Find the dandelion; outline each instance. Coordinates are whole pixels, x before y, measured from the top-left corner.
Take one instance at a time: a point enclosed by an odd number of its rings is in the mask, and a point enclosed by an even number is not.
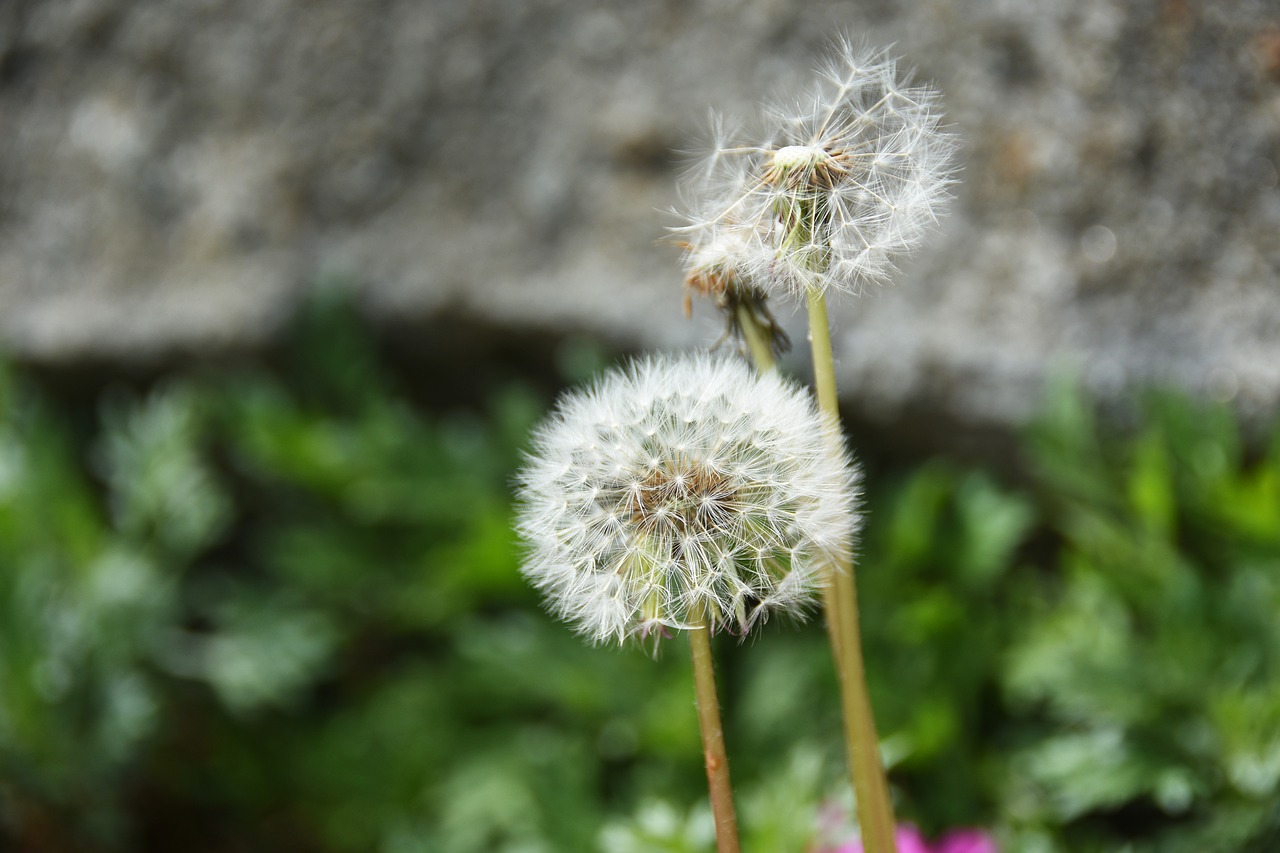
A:
[[[688,173],[683,190],[685,226],[677,229],[685,244],[686,289],[697,291],[703,282],[717,287],[729,279],[767,292],[802,296],[807,303],[815,385],[821,413],[837,420],[838,402],[826,291],[855,292],[890,277],[898,258],[918,245],[948,198],[955,141],[942,126],[937,93],[927,86],[912,86],[884,51],[863,51],[847,40],[839,42],[814,83],[795,103],[765,107],[763,129],[752,138],[720,121],[710,153]],[[827,622],[839,677],[849,766],[865,836],[871,853],[893,853],[895,846],[892,809],[863,673],[852,562],[835,571],[824,593]],[[756,318],[745,311],[738,320],[749,343],[766,335]],[[751,345],[752,357],[762,371],[772,367],[772,354],[765,345]]]
[[[686,266],[692,275],[705,246],[725,243],[729,232],[740,248],[734,265],[741,274],[766,289],[803,295],[811,291],[857,292],[867,284],[884,282],[895,270],[896,260],[919,244],[949,196],[955,140],[942,126],[936,90],[900,79],[896,62],[882,51],[864,52],[845,39],[820,71],[816,82],[796,103],[765,107],[765,130],[744,144],[739,131],[718,124],[713,149],[686,178],[683,234],[687,243]]]
[[[595,642],[686,629],[703,618],[711,629],[743,633],[772,612],[802,613],[830,567],[847,558],[856,524],[856,471],[843,449],[834,424],[820,415],[808,393],[774,374],[760,375],[739,360],[700,356],[650,358],[609,374],[588,390],[569,394],[535,434],[530,462],[519,477],[519,530],[529,547],[523,573],[547,598],[550,608]]]
[[[546,595],[552,609],[595,641],[683,630],[689,635],[704,756],[719,853],[739,853],[738,837],[708,634],[720,628],[743,634],[773,611],[801,612],[832,568],[847,560],[856,523],[856,470],[843,450],[834,421],[821,415],[807,393],[773,373],[759,374],[740,361],[703,356],[650,358],[608,374],[590,389],[568,395],[535,434],[530,462],[519,477],[519,529],[530,549],[522,571]]]

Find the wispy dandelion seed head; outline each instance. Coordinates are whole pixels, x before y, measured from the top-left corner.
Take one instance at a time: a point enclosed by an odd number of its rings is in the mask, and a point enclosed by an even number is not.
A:
[[[522,572],[546,597],[550,608],[595,642],[688,628],[693,613],[704,613],[712,628],[742,633],[773,612],[803,613],[827,573],[849,552],[856,529],[857,472],[843,448],[836,425],[820,415],[807,392],[774,374],[760,375],[740,361],[703,355],[649,358],[608,374],[588,389],[567,394],[535,433],[530,457],[518,480],[518,529],[528,548]]]
[[[688,246],[686,265],[693,275],[703,244],[735,245],[741,249],[733,264],[740,275],[767,290],[802,294],[808,290],[855,292],[891,277],[898,259],[917,247],[948,201],[954,168],[955,137],[943,127],[938,94],[931,87],[911,85],[885,51],[866,51],[842,40],[819,71],[816,82],[794,102],[766,106],[760,131],[750,135],[723,122],[716,123],[715,142],[701,162],[687,173],[682,194],[684,226],[677,229]]]

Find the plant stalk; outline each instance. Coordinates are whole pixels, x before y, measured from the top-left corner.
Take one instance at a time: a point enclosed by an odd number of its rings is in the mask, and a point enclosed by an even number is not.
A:
[[[710,795],[715,824],[718,853],[739,853],[739,839],[715,680],[709,635],[702,606],[696,606],[691,615],[693,625],[688,632],[691,645],[697,707]]]
[[[776,362],[769,343],[767,333],[760,326],[753,312],[740,302],[736,309],[736,317],[756,367],[761,373],[765,373],[776,368]]]
[[[867,853],[896,853],[893,812],[885,773],[878,750],[878,739],[866,681],[859,629],[853,560],[850,552],[847,565],[833,566],[824,597],[828,627],[841,693],[843,727],[863,844]],[[807,294],[811,346],[819,409],[834,421],[839,422],[838,400],[829,320],[824,294],[813,288]]]

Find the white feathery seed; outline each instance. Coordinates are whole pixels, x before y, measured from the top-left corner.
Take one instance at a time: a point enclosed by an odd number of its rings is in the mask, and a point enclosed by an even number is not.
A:
[[[868,284],[885,282],[895,270],[897,259],[917,247],[948,201],[954,170],[955,137],[942,126],[938,92],[900,79],[896,62],[883,51],[866,51],[845,40],[838,43],[810,89],[795,104],[767,106],[764,111],[764,130],[747,140],[739,129],[716,121],[713,147],[685,177],[682,217],[688,224],[677,229],[688,248],[685,260],[689,276],[696,276],[706,254],[702,246],[734,244],[743,247],[732,264],[738,275],[767,290],[802,295],[810,289],[858,293]]]
[[[518,530],[528,548],[521,571],[546,596],[550,609],[596,643],[690,627],[691,614],[703,612],[711,628],[743,633],[771,612],[803,613],[830,570],[848,557],[859,520],[856,510],[858,471],[846,453],[836,423],[820,415],[808,392],[774,373],[761,375],[739,360],[698,355],[648,358],[608,373],[591,387],[566,394],[534,435],[530,458],[518,478]]]

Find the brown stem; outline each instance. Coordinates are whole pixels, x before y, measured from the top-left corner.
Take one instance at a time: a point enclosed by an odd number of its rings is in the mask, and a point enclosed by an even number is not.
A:
[[[711,802],[715,823],[718,853],[739,853],[739,839],[719,706],[717,695],[708,629],[702,609],[698,607],[691,615],[692,626],[688,632],[691,645],[696,694],[696,700]]]

